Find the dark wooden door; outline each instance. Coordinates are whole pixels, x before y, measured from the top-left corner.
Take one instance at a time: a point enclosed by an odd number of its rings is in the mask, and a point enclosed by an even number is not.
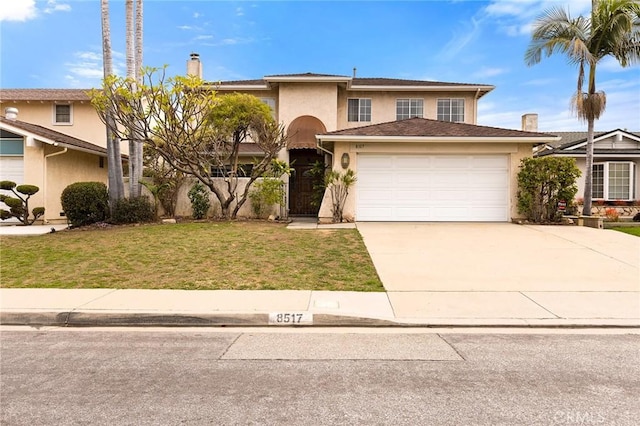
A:
[[[316,150],[308,149],[296,149],[289,152],[289,163],[292,170],[289,182],[289,215],[296,215],[315,216],[318,212],[319,206],[314,206],[311,204],[313,193],[313,188],[315,181],[314,177],[309,173],[316,161],[323,162],[324,159],[322,155],[317,154]]]

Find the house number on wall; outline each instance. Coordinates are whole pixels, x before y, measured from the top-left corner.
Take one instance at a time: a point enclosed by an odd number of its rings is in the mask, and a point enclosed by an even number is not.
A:
[[[356,144],[355,147],[356,149],[360,149],[365,148],[365,144]]]
[[[309,325],[313,324],[313,314],[306,312],[302,313],[298,312],[278,312],[274,313],[269,313],[269,324],[272,325],[303,325],[301,324]]]

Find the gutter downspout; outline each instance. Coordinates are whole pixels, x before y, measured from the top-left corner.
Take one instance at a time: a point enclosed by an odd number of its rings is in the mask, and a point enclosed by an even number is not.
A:
[[[44,156],[43,177],[43,194],[45,209],[45,213],[43,221],[46,225],[48,222],[46,212],[48,211],[46,207],[47,203],[47,183],[48,179],[47,178],[47,160],[54,156],[65,154],[69,150],[65,146],[62,151],[58,151]]]
[[[481,89],[477,89],[474,99],[474,120],[473,124],[476,124],[477,126],[478,110],[478,106],[477,102],[479,98],[480,90]]]

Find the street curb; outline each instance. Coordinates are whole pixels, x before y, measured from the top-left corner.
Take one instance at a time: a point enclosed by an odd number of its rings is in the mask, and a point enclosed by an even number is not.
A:
[[[539,329],[588,329],[592,328],[613,329],[640,329],[640,322],[618,322],[604,321],[580,322],[572,320],[524,322],[520,320],[516,321],[506,321],[486,322],[458,320],[436,320],[420,322],[406,322],[372,318],[326,314],[314,314],[312,324],[269,324],[269,314],[263,313],[190,314],[136,313],[104,313],[65,311],[58,312],[0,312],[0,325],[46,327],[44,326],[63,327],[295,327],[299,328],[320,327],[360,327],[383,328],[516,328]]]

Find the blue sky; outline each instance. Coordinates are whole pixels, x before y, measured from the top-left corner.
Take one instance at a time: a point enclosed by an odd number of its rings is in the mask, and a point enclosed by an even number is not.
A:
[[[591,0],[379,1],[212,1],[144,0],[144,64],[150,66],[168,65],[168,74],[184,74],[190,52],[200,53],[205,79],[212,81],[261,78],[265,75],[309,72],[351,75],[355,66],[359,77],[384,77],[489,84],[497,88],[479,101],[478,124],[519,129],[522,113],[539,113],[539,131],[586,130],[586,126],[571,114],[570,99],[575,89],[577,70],[561,56],[546,58],[538,65],[526,67],[523,57],[530,39],[530,25],[540,13],[552,6],[564,6],[572,15],[589,14]],[[99,86],[102,75],[100,2],[96,0],[0,0],[0,88],[86,88]],[[596,126],[597,130],[626,129],[640,132],[640,65],[624,69],[608,58],[599,64],[598,89],[607,92],[607,110]],[[117,73],[124,71],[124,1],[110,0],[112,41]]]

